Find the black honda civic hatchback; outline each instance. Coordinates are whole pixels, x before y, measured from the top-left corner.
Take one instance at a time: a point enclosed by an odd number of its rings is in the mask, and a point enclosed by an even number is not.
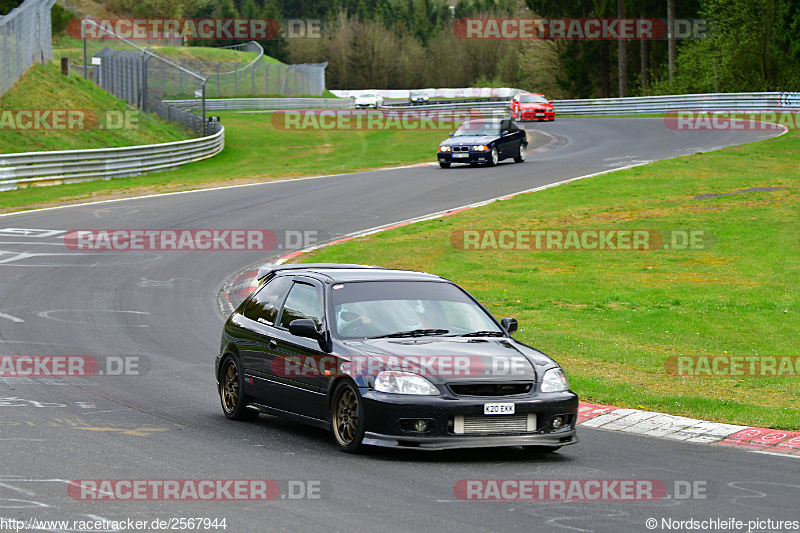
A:
[[[226,320],[215,370],[224,415],[233,420],[254,419],[261,413],[285,417],[331,430],[340,450],[353,453],[368,445],[429,449],[518,446],[537,452],[554,451],[564,445],[576,443],[577,395],[570,391],[564,372],[550,357],[512,338],[518,322],[508,317],[498,322],[479,302],[457,285],[441,277],[425,273],[356,265],[328,264],[297,264],[261,267],[258,287]]]

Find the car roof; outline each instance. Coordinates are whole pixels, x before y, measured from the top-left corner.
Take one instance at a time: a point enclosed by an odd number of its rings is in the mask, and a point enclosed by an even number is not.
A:
[[[266,265],[258,269],[257,279],[261,282],[267,278],[283,273],[309,275],[317,279],[326,278],[326,281],[335,282],[371,281],[389,280],[400,281],[446,281],[445,279],[433,274],[415,271],[383,268],[378,266],[371,265],[329,263],[309,263],[303,264]]]

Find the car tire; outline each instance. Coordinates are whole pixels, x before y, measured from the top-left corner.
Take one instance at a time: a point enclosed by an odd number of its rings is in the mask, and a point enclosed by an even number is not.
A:
[[[496,146],[493,146],[491,151],[490,158],[489,163],[488,161],[488,166],[494,166],[498,164],[499,158],[498,152]]]
[[[439,166],[444,169],[450,168],[451,164],[452,163],[446,162],[439,162]]]
[[[248,402],[247,396],[243,393],[243,376],[238,363],[234,357],[230,356],[226,356],[223,360],[220,366],[219,383],[219,391],[222,408],[225,415],[228,419],[240,421],[254,420],[259,416],[258,412],[247,408]]]
[[[522,446],[527,451],[533,453],[553,453],[559,450],[561,446],[552,447],[548,446],[532,445]]]
[[[362,399],[357,387],[350,381],[341,381],[334,392],[330,410],[332,431],[335,440],[340,449],[347,453],[358,453],[364,449],[362,443],[365,432],[365,424]]]
[[[552,119],[548,119],[548,121],[554,121],[554,118],[550,118]]]
[[[525,160],[526,155],[525,151],[526,147],[524,143],[520,143],[519,148],[518,154],[515,158],[514,156],[514,161],[517,163],[523,163]]]

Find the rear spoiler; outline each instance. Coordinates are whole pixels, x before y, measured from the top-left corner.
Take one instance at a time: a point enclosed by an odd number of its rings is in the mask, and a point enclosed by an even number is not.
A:
[[[286,270],[317,269],[321,268],[328,269],[368,269],[381,268],[375,265],[350,264],[334,263],[297,263],[293,264],[282,264],[280,265],[270,264],[259,267],[256,277],[259,286],[273,277],[277,272]]]

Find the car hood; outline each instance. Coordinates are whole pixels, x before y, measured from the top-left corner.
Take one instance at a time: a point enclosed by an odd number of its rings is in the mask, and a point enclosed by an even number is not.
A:
[[[362,372],[368,367],[372,370],[371,374],[384,370],[395,370],[419,373],[434,382],[496,381],[539,381],[538,377],[547,369],[557,366],[553,360],[541,353],[511,339],[491,337],[482,338],[424,337],[423,338],[371,339],[344,342],[352,359],[358,361]]]
[[[441,146],[464,145],[485,145],[497,139],[497,136],[460,136],[458,137],[454,137],[447,139],[440,144]]]
[[[520,103],[519,105],[520,109],[533,110],[539,109],[544,110],[552,109],[552,105],[548,104],[540,103]]]

